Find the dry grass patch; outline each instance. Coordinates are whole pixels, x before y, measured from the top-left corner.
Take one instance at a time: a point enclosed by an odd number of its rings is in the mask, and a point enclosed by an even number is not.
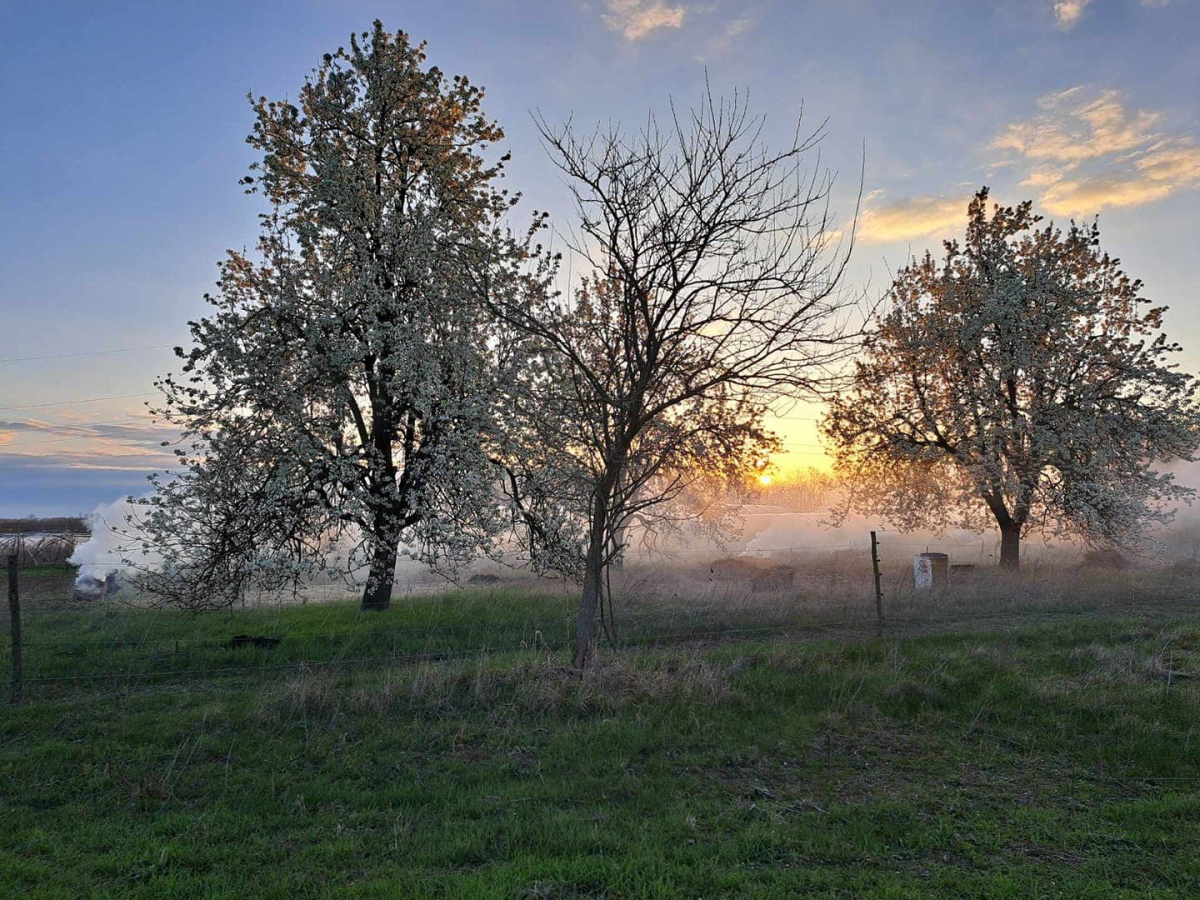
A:
[[[734,695],[733,675],[758,663],[752,658],[739,658],[725,665],[703,658],[698,653],[682,650],[650,653],[610,655],[583,673],[546,654],[498,661],[482,654],[474,659],[424,662],[415,666],[372,673],[348,673],[302,668],[262,701],[260,716],[275,720],[316,719],[342,714],[415,714],[441,716],[480,708],[495,714],[513,713],[530,717],[552,716],[565,717],[612,713],[641,702],[668,700],[722,703]]]

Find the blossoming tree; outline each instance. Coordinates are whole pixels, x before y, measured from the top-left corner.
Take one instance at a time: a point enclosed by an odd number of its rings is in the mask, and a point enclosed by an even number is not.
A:
[[[495,427],[495,327],[485,310],[485,294],[506,285],[526,251],[500,224],[515,200],[497,186],[504,160],[488,154],[503,132],[481,112],[482,91],[460,76],[449,80],[402,31],[391,35],[379,24],[323,60],[293,102],[252,101],[257,119],[248,141],[261,154],[244,183],[269,200],[256,255],[232,252],[223,264],[211,314],[191,324],[193,347],[182,350],[183,374],[164,378],[165,416],[185,431],[179,477],[162,480],[143,512],[144,525],[167,560],[161,577],[151,586],[193,605],[229,602],[245,585],[278,586],[328,566],[335,545],[345,551],[341,569],[367,567],[363,609],[388,607],[401,539],[426,561],[450,562],[470,556],[501,523],[486,448]]]
[[[1001,565],[1019,567],[1021,537],[1033,531],[1111,544],[1134,542],[1149,523],[1170,517],[1170,506],[1192,495],[1155,463],[1193,457],[1200,443],[1197,380],[1169,360],[1181,349],[1161,332],[1165,308],[1152,306],[1118,261],[1100,249],[1098,226],[1072,223],[1065,232],[1050,225],[1040,227],[1028,201],[1014,208],[995,205],[988,216],[986,187],[970,202],[965,242],[948,241],[940,261],[928,253],[899,272],[888,294],[889,305],[865,340],[851,390],[834,399],[823,427],[835,450],[837,471],[845,480],[847,506],[884,517],[901,528],[956,525],[982,529],[990,519],[1001,533]]]

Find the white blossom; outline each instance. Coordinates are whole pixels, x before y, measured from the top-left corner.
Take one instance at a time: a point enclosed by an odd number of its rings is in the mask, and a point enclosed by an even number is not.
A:
[[[947,242],[941,261],[928,254],[901,271],[888,292],[889,305],[865,343],[852,390],[834,401],[824,427],[837,449],[837,469],[851,487],[847,503],[904,527],[957,525],[981,528],[990,520],[1002,530],[1002,564],[1018,566],[1020,537],[1033,531],[1109,544],[1137,544],[1149,524],[1169,519],[1171,507],[1192,494],[1155,466],[1165,461],[1193,458],[1200,441],[1197,381],[1169,361],[1181,349],[1161,332],[1164,308],[1151,306],[1117,260],[1100,250],[1098,226],[1072,223],[1066,231],[1039,224],[1028,202],[1015,208],[995,207],[988,218],[986,188],[971,201],[965,243]]]
[[[335,565],[344,574],[369,566],[364,608],[387,606],[401,539],[430,564],[453,567],[487,543],[502,521],[487,453],[494,431],[496,329],[483,303],[527,252],[501,225],[514,200],[496,187],[504,160],[488,161],[486,151],[504,135],[481,111],[482,91],[460,77],[448,80],[403,33],[388,34],[377,21],[372,32],[353,37],[349,49],[327,55],[301,90],[296,104],[253,99],[257,120],[248,141],[262,156],[243,183],[270,202],[256,256],[232,252],[224,262],[209,316],[191,324],[193,340],[181,374],[164,378],[165,415],[187,433],[178,478],[161,480],[142,517],[168,556],[158,589],[192,605],[228,602],[248,585],[278,588]],[[348,553],[330,552],[350,541]]]

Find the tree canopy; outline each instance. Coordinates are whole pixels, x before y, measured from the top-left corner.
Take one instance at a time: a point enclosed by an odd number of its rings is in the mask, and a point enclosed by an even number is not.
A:
[[[1143,282],[1128,277],[1117,260],[1101,250],[1098,224],[1071,223],[1066,231],[1041,223],[1028,202],[1012,207],[994,205],[989,217],[986,187],[970,203],[965,241],[947,241],[940,261],[930,253],[901,270],[890,287],[886,307],[865,340],[850,389],[834,400],[823,426],[836,454],[836,469],[847,485],[847,505],[882,516],[902,528],[957,525],[980,529],[990,518],[1002,533],[1001,563],[1018,566],[1021,537],[1033,531],[1109,544],[1134,543],[1150,523],[1169,518],[1171,506],[1192,496],[1156,464],[1192,459],[1200,443],[1197,381],[1170,361],[1181,348],[1161,333],[1165,309],[1142,297]]]
[[[482,113],[483,89],[426,64],[424,47],[378,23],[323,59],[293,102],[251,98],[257,120],[247,142],[261,154],[243,184],[269,201],[255,255],[231,251],[222,266],[211,314],[191,324],[193,347],[176,351],[184,361],[182,374],[164,378],[165,416],[186,434],[179,477],[163,481],[143,511],[146,528],[167,559],[156,588],[194,605],[229,601],[247,586],[279,586],[338,560],[342,573],[369,565],[362,606],[383,609],[389,602],[400,541],[432,563],[468,558],[501,523],[487,451],[495,427],[495,322],[486,313],[485,294],[512,284],[509,274],[527,252],[501,225],[515,200],[497,186],[505,159],[490,152],[503,131]]]

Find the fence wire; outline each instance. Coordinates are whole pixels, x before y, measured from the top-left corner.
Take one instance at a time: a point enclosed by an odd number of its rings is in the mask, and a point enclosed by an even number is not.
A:
[[[399,666],[493,655],[566,653],[573,644],[573,615],[536,613],[509,620],[414,624],[381,628],[313,630],[313,623],[283,627],[260,616],[293,608],[290,604],[248,610],[259,615],[246,619],[242,611],[229,611],[228,629],[274,628],[276,634],[262,635],[272,646],[243,650],[234,643],[240,636],[153,636],[155,613],[168,611],[125,606],[124,611],[146,615],[144,631],[99,638],[61,638],[47,631],[82,611],[68,607],[41,611],[27,601],[24,608],[47,615],[44,626],[39,615],[33,616],[34,632],[22,644],[27,649],[25,686],[84,685],[154,680],[179,681],[254,676],[313,668],[318,669]],[[618,616],[616,650],[724,642],[789,640],[827,636],[900,638],[925,631],[983,627],[1007,621],[1022,625],[1091,613],[1095,609],[1034,609],[1016,606],[994,612],[942,610],[903,614],[900,588],[890,591],[889,609],[883,620],[867,612],[865,595],[862,614],[854,614],[858,591],[845,592],[842,606],[781,607],[764,623],[762,610],[727,608],[722,603],[748,586],[721,583],[726,595],[705,597],[704,604],[655,607]],[[246,652],[262,654],[255,663],[236,664],[229,655]],[[828,547],[773,548],[772,553],[832,549]],[[821,609],[834,614],[839,609],[852,615],[825,619],[818,616]],[[869,580],[869,559],[864,557],[863,581]],[[0,657],[7,665],[9,650],[6,642]],[[92,669],[101,659],[110,665],[102,670]],[[757,622],[738,618],[759,615]],[[848,545],[844,548],[866,552],[864,548]],[[93,612],[113,611],[108,605]]]

